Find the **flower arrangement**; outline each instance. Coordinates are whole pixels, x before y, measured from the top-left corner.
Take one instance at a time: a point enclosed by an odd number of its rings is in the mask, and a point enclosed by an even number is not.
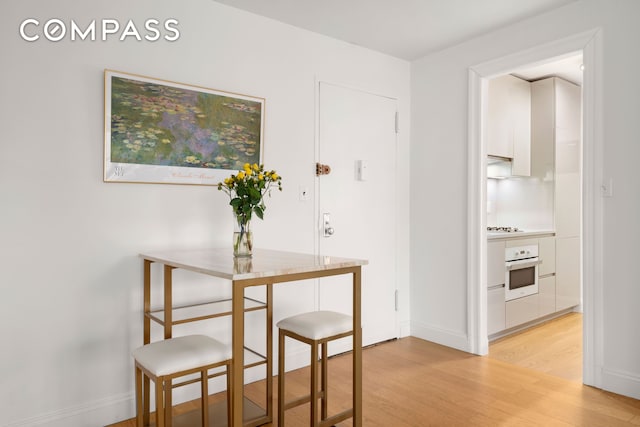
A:
[[[246,163],[241,171],[228,177],[222,182],[218,184],[218,189],[227,193],[230,197],[230,201],[239,231],[234,234],[234,255],[251,255],[252,245],[251,233],[249,227],[250,222],[254,213],[258,218],[263,219],[265,208],[264,197],[267,193],[270,197],[272,187],[277,186],[278,190],[282,191],[281,178],[274,170],[266,171],[263,165]],[[242,250],[241,246],[244,246],[244,251]]]

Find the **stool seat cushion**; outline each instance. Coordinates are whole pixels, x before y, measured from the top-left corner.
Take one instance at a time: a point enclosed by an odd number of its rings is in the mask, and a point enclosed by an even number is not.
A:
[[[162,376],[167,375],[225,361],[231,358],[231,348],[212,338],[204,335],[188,335],[147,344],[134,350],[132,354],[135,360],[143,367],[155,376]]]
[[[326,338],[351,331],[353,326],[353,321],[352,317],[344,314],[332,311],[315,311],[296,315],[280,320],[277,324],[278,328],[289,331],[309,339],[318,340]]]

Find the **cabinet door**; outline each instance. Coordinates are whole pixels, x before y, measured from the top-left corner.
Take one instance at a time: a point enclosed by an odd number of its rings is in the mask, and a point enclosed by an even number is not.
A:
[[[577,236],[573,238],[556,238],[556,311],[560,311],[580,304],[581,294],[580,261],[580,240]]]
[[[541,317],[554,313],[556,310],[556,289],[555,276],[548,276],[543,278],[539,278],[539,311],[538,315]]]
[[[556,262],[555,237],[545,237],[539,239],[539,257],[541,261],[539,268],[538,275],[541,276],[545,276],[556,272]]]
[[[580,87],[558,78],[554,78],[556,94],[556,115],[555,154],[556,158],[555,221],[556,237],[576,237],[580,235],[581,186],[580,160],[581,156],[581,94]]]
[[[555,172],[555,105],[554,98],[555,94],[554,89],[553,78],[539,80],[531,83],[531,175],[542,178],[547,182],[553,179]]]
[[[509,94],[511,118],[510,123],[512,127],[513,160],[512,163],[512,175],[523,176],[531,176],[531,87],[529,82],[514,77],[511,83]]]
[[[504,286],[497,286],[492,288],[488,289],[487,296],[487,332],[489,336],[505,329],[505,290]]]
[[[509,328],[520,325],[538,318],[539,294],[533,295],[513,300],[506,302],[506,327]]]
[[[487,247],[487,286],[492,287],[498,285],[505,285],[505,279],[506,270],[505,263],[505,241],[499,241],[497,242],[488,242]]]
[[[507,75],[489,80],[488,87],[488,102],[487,111],[488,115],[487,128],[487,155],[509,158],[513,157],[512,133],[510,123],[510,108],[509,89],[511,82],[512,76]]]

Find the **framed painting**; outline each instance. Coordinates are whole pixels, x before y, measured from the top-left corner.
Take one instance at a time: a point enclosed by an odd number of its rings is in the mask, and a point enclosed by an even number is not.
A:
[[[263,143],[263,123],[265,99],[172,82],[109,70],[105,70],[105,117],[104,182],[128,182],[215,185],[230,175],[228,171],[241,170],[245,163],[262,163]]]

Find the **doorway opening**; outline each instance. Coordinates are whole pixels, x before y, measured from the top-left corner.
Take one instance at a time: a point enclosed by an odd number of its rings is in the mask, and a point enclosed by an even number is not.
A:
[[[597,387],[602,383],[598,368],[602,366],[603,338],[602,299],[596,297],[602,293],[602,254],[600,249],[603,240],[602,227],[602,204],[600,187],[603,180],[601,154],[603,142],[600,130],[602,126],[602,113],[599,100],[602,95],[601,71],[602,67],[602,39],[599,29],[593,30],[472,67],[469,71],[469,111],[468,240],[468,335],[470,352],[481,355],[488,355],[489,345],[487,330],[487,275],[486,160],[487,154],[485,122],[487,103],[488,83],[490,79],[526,67],[530,67],[573,56],[582,52],[585,69],[583,85],[582,161],[583,169],[580,185],[582,189],[581,243],[579,249],[582,255],[580,270],[583,286],[582,300],[583,314],[583,383]]]
[[[582,286],[580,272],[581,258],[581,147],[583,60],[581,53],[531,67],[517,69],[489,80],[486,125],[487,173],[486,208],[487,240],[487,323],[490,357],[577,381],[582,380]],[[513,252],[523,248],[530,248],[535,257],[520,255],[521,261],[512,262]]]

